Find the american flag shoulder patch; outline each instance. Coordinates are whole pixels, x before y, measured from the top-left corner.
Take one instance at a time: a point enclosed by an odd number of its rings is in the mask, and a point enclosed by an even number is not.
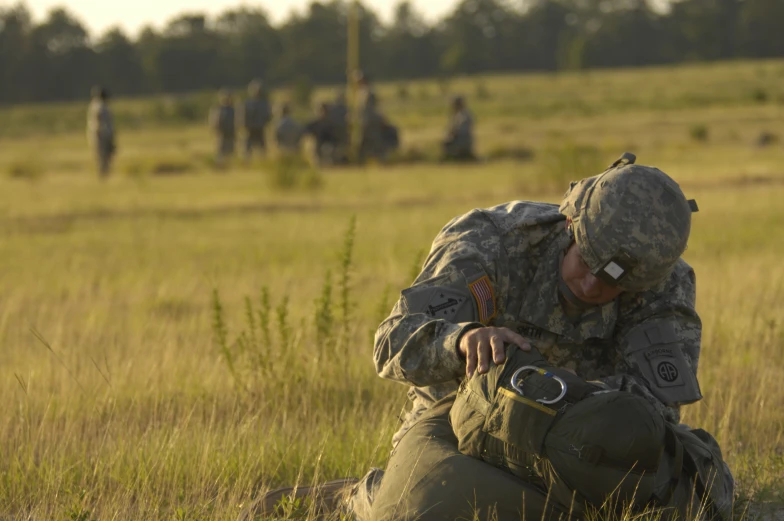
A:
[[[494,292],[488,276],[485,275],[480,278],[470,283],[469,287],[476,301],[479,315],[479,321],[486,325],[496,316],[497,312]]]

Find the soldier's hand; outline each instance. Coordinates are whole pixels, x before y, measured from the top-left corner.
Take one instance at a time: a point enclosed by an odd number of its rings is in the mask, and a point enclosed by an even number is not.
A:
[[[529,351],[531,346],[521,335],[507,328],[501,327],[485,327],[470,330],[462,336],[458,347],[460,352],[466,361],[466,376],[471,377],[477,368],[480,374],[486,373],[492,364],[501,365],[506,359],[506,350],[504,344],[509,343],[515,344],[525,351]]]

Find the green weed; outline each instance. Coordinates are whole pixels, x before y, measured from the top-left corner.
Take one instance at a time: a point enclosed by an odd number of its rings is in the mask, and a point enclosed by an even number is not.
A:
[[[706,124],[695,124],[690,128],[689,133],[692,140],[698,142],[703,143],[708,141],[709,137],[709,130]]]
[[[235,520],[241,508],[261,490],[362,474],[371,466],[384,467],[406,398],[406,386],[380,379],[373,369],[370,336],[399,293],[416,278],[431,240],[451,217],[521,197],[557,203],[568,184],[540,185],[542,151],[554,140],[593,146],[601,155],[596,175],[633,142],[639,163],[656,165],[674,177],[699,204],[685,258],[697,274],[697,307],[704,328],[699,377],[704,400],[682,408],[684,423],[714,432],[736,477],[741,499],[775,518],[782,502],[784,467],[781,457],[784,390],[784,331],[782,293],[784,245],[775,232],[784,226],[784,147],[750,147],[762,130],[780,124],[770,102],[784,100],[779,70],[760,79],[752,76],[759,64],[739,63],[592,72],[590,90],[580,73],[482,77],[493,97],[473,102],[480,156],[496,147],[528,146],[537,153],[533,161],[506,159],[457,167],[416,162],[365,170],[334,167],[316,199],[302,189],[280,190],[270,184],[267,164],[235,165],[223,175],[161,176],[149,174],[148,161],[187,158],[200,172],[215,143],[204,122],[178,123],[172,111],[159,122],[149,114],[153,99],[115,100],[121,162],[142,159],[144,184],[119,176],[99,184],[84,136],[84,104],[24,105],[0,108],[0,130],[6,155],[0,154],[0,342],[2,346],[0,428],[0,519]],[[447,116],[433,79],[407,82],[413,95],[404,103],[397,100],[392,86],[379,85],[389,117],[402,128],[404,141],[426,152],[439,141]],[[6,175],[15,160],[38,163],[46,173],[34,186]],[[705,124],[715,136],[696,147],[688,135],[694,124]],[[451,78],[450,91],[471,93],[479,78]],[[756,86],[766,89],[769,103],[753,103],[748,92]],[[350,256],[344,255],[351,216],[356,215]],[[342,297],[343,261],[348,256],[347,298]],[[279,315],[284,308],[288,344],[283,345]],[[350,301],[348,333],[344,335],[343,302]],[[331,345],[320,344],[319,329],[332,331]],[[31,336],[28,324],[47,333]],[[137,130],[124,126],[138,119]]]
[[[352,312],[355,306],[351,296],[351,274],[353,266],[353,261],[354,245],[356,234],[356,215],[352,215],[349,221],[348,227],[344,235],[343,247],[340,253],[339,262],[339,274],[338,289],[339,293],[340,325],[342,333],[347,335],[352,319]]]
[[[475,99],[483,101],[488,100],[492,98],[492,94],[490,90],[487,86],[485,82],[479,80],[475,85],[474,91],[474,95]]]
[[[323,345],[327,345],[331,344],[335,322],[333,312],[331,271],[327,270],[322,287],[321,292],[315,303],[315,315],[314,320],[316,332],[316,338],[319,343]]]
[[[288,191],[299,189],[303,189],[307,191],[313,191],[321,189],[324,185],[324,179],[319,169],[310,163],[298,154],[281,154],[275,158],[266,162],[266,166],[269,173],[270,186],[275,190]]]

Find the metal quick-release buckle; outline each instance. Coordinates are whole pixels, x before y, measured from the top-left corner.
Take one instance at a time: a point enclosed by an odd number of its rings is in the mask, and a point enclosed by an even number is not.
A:
[[[556,398],[549,400],[543,398],[535,400],[536,402],[547,405],[551,405],[559,402],[566,395],[567,389],[567,385],[565,381],[556,375],[539,367],[533,366],[524,366],[515,371],[511,379],[511,385],[521,396],[525,396],[522,386],[522,382],[519,382],[519,380],[521,373],[529,371],[535,372],[545,377],[552,378],[560,384],[561,388],[561,392]]]

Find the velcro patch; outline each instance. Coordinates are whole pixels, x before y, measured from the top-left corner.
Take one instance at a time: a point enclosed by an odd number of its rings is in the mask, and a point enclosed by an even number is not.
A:
[[[656,385],[661,388],[685,386],[686,382],[684,376],[691,374],[691,370],[684,362],[681,357],[677,357],[674,349],[654,346],[642,352],[644,356],[649,363],[654,376]]]
[[[409,312],[416,313],[424,313],[434,318],[446,320],[451,322],[472,321],[473,310],[471,305],[467,305],[470,301],[467,291],[446,286],[436,287],[413,287],[403,292]]]
[[[436,318],[441,318],[447,320],[452,320],[465,302],[466,298],[461,294],[448,288],[433,288],[437,291],[432,292],[431,297],[425,309],[425,313]]]
[[[683,353],[680,341],[673,324],[666,319],[658,319],[635,327],[628,334],[629,347],[626,355],[632,367],[636,366],[654,395],[666,405],[675,405],[692,403],[702,398],[697,379]]]
[[[616,281],[620,279],[625,273],[624,269],[616,263],[611,261],[604,267],[604,271],[609,275]]]
[[[488,276],[485,275],[470,283],[469,287],[476,301],[479,316],[479,320],[482,324],[486,325],[496,316],[497,312],[495,297],[493,289]]]

